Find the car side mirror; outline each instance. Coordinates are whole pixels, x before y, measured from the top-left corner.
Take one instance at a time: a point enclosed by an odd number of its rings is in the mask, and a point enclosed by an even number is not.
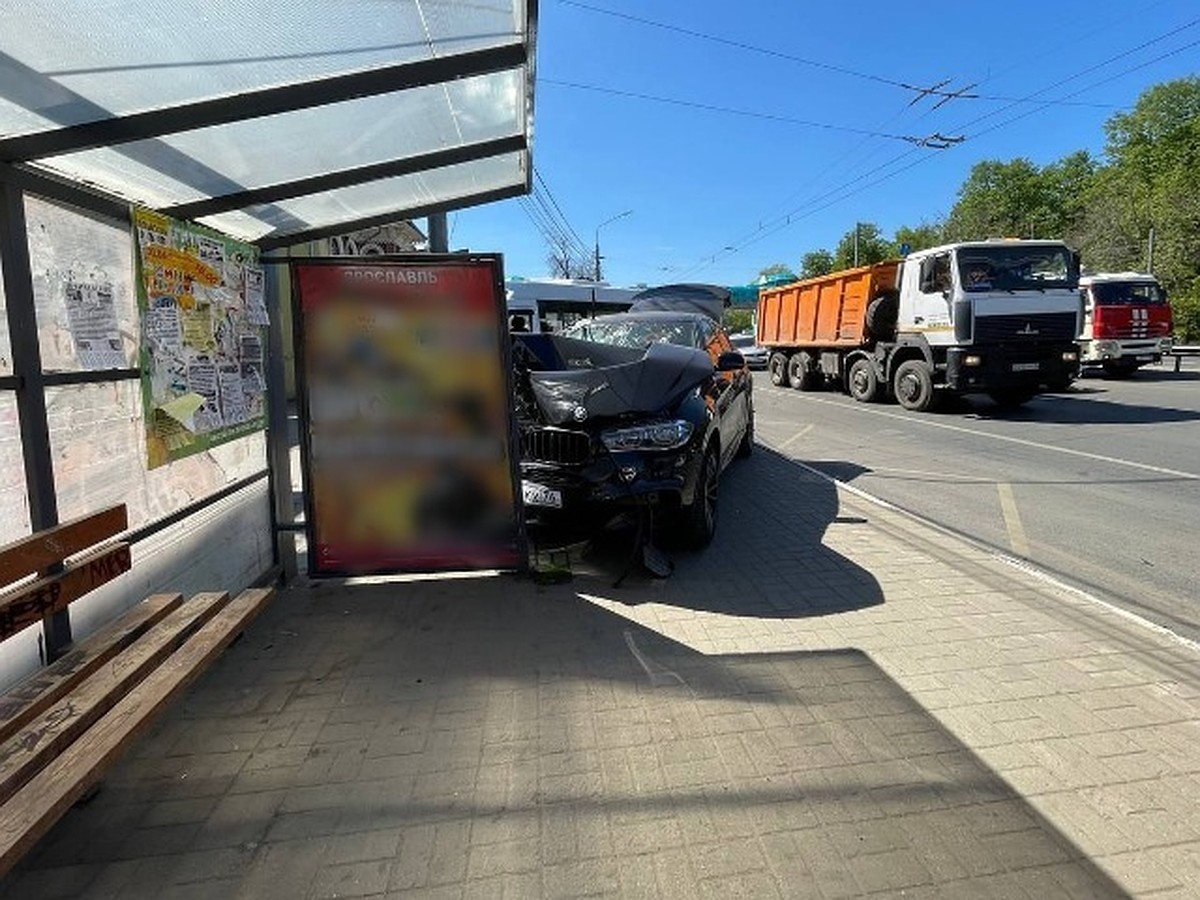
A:
[[[720,354],[718,358],[716,367],[717,371],[724,372],[738,371],[746,367],[746,363],[744,357],[740,352],[734,351],[727,351]]]

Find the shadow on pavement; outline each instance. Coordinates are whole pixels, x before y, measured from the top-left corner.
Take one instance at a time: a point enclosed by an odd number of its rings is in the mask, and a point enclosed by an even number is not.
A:
[[[692,610],[765,618],[819,616],[883,604],[882,589],[870,573],[824,544],[827,531],[865,525],[864,519],[839,516],[839,501],[835,485],[761,443],[750,458],[731,462],[721,477],[718,531],[712,545],[699,552],[668,552],[676,566],[672,576],[653,583],[646,572],[626,580],[620,589],[611,586],[629,558],[632,546],[632,531],[621,536],[602,554],[592,554],[576,571],[575,586],[629,603],[652,601]],[[848,470],[866,471],[849,463],[841,463]]]
[[[70,812],[5,886],[14,897],[73,896],[213,896],[273,898],[413,891],[436,886],[483,896],[564,896],[591,892],[639,896],[852,896],[926,889],[940,896],[1124,896],[1112,881],[858,649],[706,656],[579,598],[569,585],[542,588],[510,578],[347,587],[336,583],[288,591],[113,774],[94,801]],[[769,570],[746,569],[746,580],[772,581]],[[755,469],[778,465],[765,455]]]
[[[947,397],[937,412],[950,415],[973,413],[977,418],[1022,421],[1046,421],[1058,424],[1109,424],[1118,425],[1174,423],[1200,420],[1200,412],[1178,408],[1120,403],[1092,398],[1108,392],[1089,386],[1081,389],[1073,388],[1070,392],[1042,394],[1026,405],[1010,409],[1000,407],[986,397]]]

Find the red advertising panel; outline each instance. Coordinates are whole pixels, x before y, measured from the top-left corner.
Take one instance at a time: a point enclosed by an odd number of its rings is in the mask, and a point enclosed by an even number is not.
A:
[[[380,260],[310,260],[292,263],[293,283],[298,302],[297,350],[310,574],[321,575],[458,570],[523,567],[525,556],[513,450],[507,334],[503,324],[503,277],[498,256],[426,256]]]

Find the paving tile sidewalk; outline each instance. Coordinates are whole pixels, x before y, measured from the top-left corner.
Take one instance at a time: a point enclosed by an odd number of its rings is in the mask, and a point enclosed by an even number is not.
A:
[[[374,585],[323,584],[289,590],[114,773],[94,801],[72,812],[0,889],[11,897],[672,897],[984,897],[1198,896],[1200,883],[1200,654],[961,542],[847,493],[766,449],[728,472],[719,539],[703,554],[681,555],[673,578],[613,586],[610,575],[579,573],[571,583],[546,588],[507,577]]]

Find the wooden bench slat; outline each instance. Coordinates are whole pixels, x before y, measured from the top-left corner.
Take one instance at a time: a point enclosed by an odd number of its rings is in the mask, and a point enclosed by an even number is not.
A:
[[[127,508],[122,504],[91,514],[82,516],[0,547],[0,585],[5,585],[33,573],[44,570],[68,557],[124,532],[128,527]]]
[[[24,783],[81,735],[206,622],[212,619],[229,601],[228,593],[198,594],[169,615],[124,652],[94,673],[0,747],[0,803],[6,802]]]
[[[75,645],[59,659],[0,696],[0,744],[8,740],[12,735],[58,700],[77,684],[143,634],[181,604],[182,594],[154,594],[129,609],[114,621]]]
[[[74,561],[63,573],[47,576],[0,595],[0,642],[39,621],[45,616],[66,608],[70,603],[129,570],[132,564],[130,544],[121,542],[98,549]]]
[[[31,779],[0,810],[0,877],[4,876],[28,849],[96,782],[128,745],[144,733],[171,701],[181,694],[259,613],[273,593],[273,589],[257,589],[244,592],[223,609],[49,765]]]

